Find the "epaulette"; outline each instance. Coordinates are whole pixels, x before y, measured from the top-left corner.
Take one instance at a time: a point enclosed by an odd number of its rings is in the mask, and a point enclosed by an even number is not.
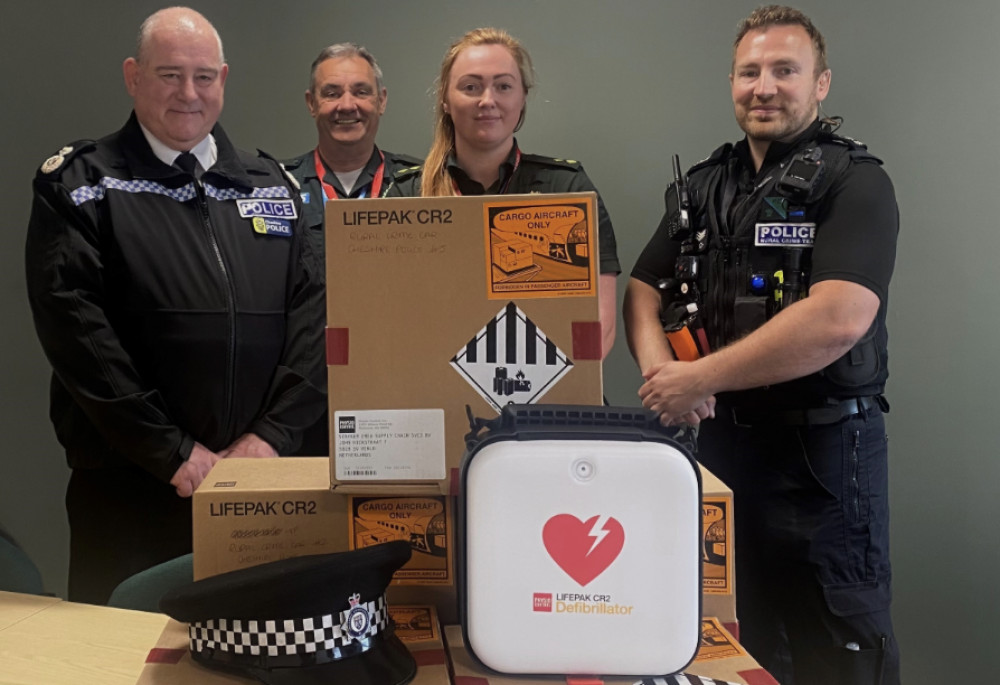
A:
[[[862,141],[821,129],[816,138],[822,142],[834,144],[846,147],[852,161],[872,161],[881,164],[882,160],[870,152],[866,144]]]
[[[422,172],[423,165],[421,162],[413,165],[396,169],[393,173],[394,180],[402,180],[413,176],[418,175]]]
[[[422,167],[424,160],[410,155],[383,151],[384,154],[392,161],[395,166],[410,167]]]
[[[273,161],[281,170],[281,171],[286,178],[295,189],[297,191],[301,191],[301,187],[299,183],[285,167],[285,165],[277,159],[268,153],[258,148],[257,151],[259,157]]]
[[[522,160],[546,165],[572,169],[577,170],[581,168],[581,163],[573,159],[553,158],[540,155],[522,153]]]
[[[728,158],[733,147],[731,143],[725,143],[711,153],[708,157],[692,166],[688,171],[688,175],[706,167],[718,165]]]
[[[298,157],[281,162],[282,166],[287,170],[292,170],[296,169],[300,166],[306,161],[306,156],[301,156],[303,157]]]
[[[54,154],[46,159],[39,168],[38,174],[49,176],[64,168],[67,161],[71,159],[84,150],[92,148],[95,144],[94,140],[83,139],[74,142],[63,147]]]

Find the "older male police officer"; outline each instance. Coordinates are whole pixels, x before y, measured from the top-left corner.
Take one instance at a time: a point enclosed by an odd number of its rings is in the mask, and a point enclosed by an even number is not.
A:
[[[309,89],[305,93],[306,105],[315,122],[318,135],[318,147],[284,163],[285,167],[301,185],[304,218],[315,253],[322,258],[324,254],[324,208],[327,201],[343,198],[374,198],[402,196],[400,181],[419,174],[419,159],[378,149],[375,142],[381,116],[386,112],[387,94],[381,69],[374,57],[366,48],[350,43],[339,43],[324,48],[312,63]],[[298,453],[312,456],[329,454],[327,417],[323,416],[308,432]]]
[[[237,151],[218,124],[227,72],[218,33],[200,13],[176,6],[153,14],[142,24],[136,54],[123,62],[125,85],[134,102],[134,112],[122,129],[100,140],[75,142],[48,159],[36,176],[26,252],[28,293],[40,341],[53,367],[51,415],[73,471],[66,496],[71,533],[69,596],[73,600],[102,603],[119,581],[144,568],[191,551],[191,494],[217,460],[229,456],[273,456],[291,451],[324,407],[319,309],[323,288],[309,268],[298,233],[298,197],[276,162]]]
[[[859,143],[831,133],[835,120],[818,120],[819,107],[831,85],[823,38],[808,18],[790,7],[760,7],[739,25],[730,77],[736,118],[747,137],[735,145],[724,145],[667,191],[667,214],[633,270],[624,308],[629,345],[646,381],[638,391],[644,406],[660,413],[663,423],[701,422],[700,459],[734,489],[737,604],[741,641],[785,685],[899,684],[899,660],[891,623],[886,440],[882,412],[888,408],[882,394],[886,377],[886,304],[895,255],[898,215],[892,185],[877,160]],[[668,346],[664,325],[677,348]]]

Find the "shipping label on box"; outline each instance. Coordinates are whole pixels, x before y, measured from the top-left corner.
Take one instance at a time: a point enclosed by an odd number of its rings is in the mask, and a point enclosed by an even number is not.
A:
[[[417,493],[451,493],[469,429],[468,409],[477,417],[492,418],[508,403],[602,404],[602,341],[599,317],[595,193],[495,196],[345,200],[326,204],[326,262],[328,291],[345,295],[327,298],[326,352],[328,367],[333,488],[354,494]],[[362,427],[363,417],[376,422]]]
[[[341,410],[334,413],[334,450],[337,455],[336,474],[339,479],[406,480],[439,480],[445,478],[444,439],[444,412],[440,409],[417,410]],[[400,459],[402,453],[406,458]]]
[[[411,559],[393,575],[393,582],[414,585],[449,585],[454,582],[452,553],[453,521],[449,496],[403,497],[373,497],[351,496],[348,504],[351,513],[349,537],[351,549],[358,549],[394,540],[407,541],[413,552]]]

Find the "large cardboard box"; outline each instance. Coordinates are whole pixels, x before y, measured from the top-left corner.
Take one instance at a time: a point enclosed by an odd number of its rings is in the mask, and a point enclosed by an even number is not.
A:
[[[394,492],[452,494],[469,427],[467,407],[478,417],[494,417],[506,403],[602,404],[602,390],[595,194],[345,200],[326,204],[327,331],[332,481],[335,490],[363,494]]]
[[[271,459],[226,459],[217,463],[193,496],[193,559],[195,580],[286,558],[343,551],[397,539],[408,540],[414,553],[409,563],[397,572],[387,594],[390,605],[435,605],[443,621],[457,622],[457,592],[453,554],[453,498],[445,496],[409,496],[353,497],[331,491],[328,459],[303,457]]]
[[[733,495],[731,489],[707,469],[700,465],[702,481],[703,575],[702,615],[716,617],[721,620],[729,631],[738,637],[738,626],[736,612],[736,589],[734,565],[734,532]]]
[[[683,674],[655,681],[663,685],[687,685],[698,680],[686,676],[698,676],[711,679],[719,683],[731,683],[735,685],[778,685],[777,681],[753,659],[717,619],[709,617],[702,620],[702,639],[698,654]],[[553,685],[553,677],[544,678],[518,677],[491,673],[485,670],[469,653],[465,646],[461,629],[459,625],[447,625],[444,630],[453,676],[453,685]],[[639,681],[635,678],[604,678],[600,676],[588,675],[584,676],[568,676],[558,681],[573,685],[641,685],[649,681]],[[599,641],[595,641],[595,645],[581,645],[581,650],[599,646]]]
[[[170,619],[150,653],[136,685],[189,685],[193,683],[200,685],[244,685],[260,682],[254,679],[208,668],[197,663],[190,656],[187,625]],[[417,673],[410,685],[451,685],[438,620],[432,607],[390,607],[390,615],[397,625],[397,634],[411,652],[417,664]]]

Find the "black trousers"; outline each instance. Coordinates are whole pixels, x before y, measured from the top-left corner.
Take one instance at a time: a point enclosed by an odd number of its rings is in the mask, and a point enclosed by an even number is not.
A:
[[[180,498],[173,487],[137,467],[96,469],[74,469],[67,489],[66,505],[70,526],[70,557],[68,598],[73,601],[105,605],[114,587],[131,575],[162,562],[192,552],[191,499]]]
[[[891,575],[889,552],[888,464],[884,419],[878,406],[834,424],[818,426],[758,425],[746,427],[736,425],[727,406],[717,407],[717,418],[703,423],[699,438],[699,460],[734,490],[736,594],[741,643],[784,685],[899,685],[899,654],[890,617]]]

